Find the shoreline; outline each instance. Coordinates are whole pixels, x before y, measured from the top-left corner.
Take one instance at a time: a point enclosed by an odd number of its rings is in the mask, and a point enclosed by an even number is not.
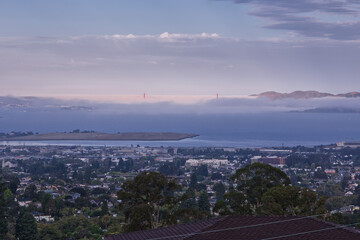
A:
[[[197,134],[173,133],[169,132],[163,133],[153,133],[137,132],[119,133],[115,134],[101,133],[96,132],[94,133],[56,133],[40,134],[18,137],[6,138],[0,139],[0,141],[12,142],[19,141],[74,141],[180,141],[186,139],[194,138],[200,136]]]

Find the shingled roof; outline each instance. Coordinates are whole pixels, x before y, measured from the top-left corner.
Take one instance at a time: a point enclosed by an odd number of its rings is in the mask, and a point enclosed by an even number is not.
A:
[[[279,240],[341,240],[360,239],[360,232],[354,229],[347,228],[314,218],[294,217],[251,216],[226,216],[197,222],[156,229],[123,234],[119,235],[106,236],[105,240]]]
[[[180,240],[184,239],[184,235],[188,236],[194,233],[199,232],[207,228],[213,226],[217,222],[224,220],[227,217],[218,217],[220,218],[215,218],[207,220],[200,221],[192,223],[177,225],[169,227],[155,229],[151,230],[147,230],[117,235],[106,236],[105,239],[108,240],[145,240],[153,238],[163,238],[168,239],[165,237],[172,236],[178,236],[176,237],[171,237],[171,240]]]

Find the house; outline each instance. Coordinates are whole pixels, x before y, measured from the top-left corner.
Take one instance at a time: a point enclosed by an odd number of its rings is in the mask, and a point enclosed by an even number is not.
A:
[[[11,168],[15,168],[17,167],[17,163],[15,163],[11,161],[5,161],[5,159],[3,159],[2,162],[2,168],[7,168],[5,167]]]
[[[224,216],[207,220],[151,230],[140,231],[136,232],[117,235],[106,236],[105,240],[153,240],[157,239],[166,240],[231,240],[265,240],[275,239],[298,240],[329,240],[360,239],[360,232],[354,229],[334,224],[310,217],[286,217],[264,216]]]
[[[327,175],[331,175],[336,174],[336,170],[334,169],[325,169],[324,171]]]
[[[188,167],[197,167],[203,165],[208,165],[209,167],[218,168],[221,166],[227,166],[229,163],[230,162],[226,159],[188,159],[185,164]]]
[[[68,195],[73,199],[71,200],[76,200],[78,198],[82,196],[78,193],[73,193]]]
[[[261,162],[261,163],[273,165],[277,166],[281,166],[285,165],[285,159],[282,157],[273,156],[263,157],[259,156],[255,156],[251,158],[251,162],[252,164],[257,162]]]
[[[18,203],[20,207],[29,207],[30,204],[32,204],[32,200],[28,199],[22,199],[24,200],[19,200]]]
[[[276,165],[284,165],[285,163],[285,162],[284,158],[275,156],[271,156],[267,157],[261,158],[261,162],[265,164]]]
[[[48,222],[54,222],[54,218],[52,217],[50,216],[52,215],[44,215],[37,212],[32,212],[32,214],[37,222],[43,221]]]
[[[360,209],[360,207],[358,206],[351,205],[347,206],[340,208],[339,212],[344,213],[353,214],[355,210],[356,211],[359,211]]]

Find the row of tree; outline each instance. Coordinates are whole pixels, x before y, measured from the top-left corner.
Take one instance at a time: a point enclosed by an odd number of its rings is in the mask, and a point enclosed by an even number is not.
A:
[[[290,185],[290,180],[288,176],[279,169],[262,163],[254,163],[238,170],[230,179],[231,185],[226,193],[224,184],[218,184],[214,186],[218,200],[212,212],[222,215],[236,214],[247,215],[269,215],[300,216],[319,215],[326,212],[325,203],[325,198],[320,196],[315,192],[311,190]],[[126,182],[122,185],[122,189],[118,193],[118,198],[121,202],[120,207],[125,216],[126,224],[123,231],[132,231],[158,228],[158,227],[171,225],[182,222],[211,217],[208,195],[205,191],[201,190],[198,201],[195,201],[196,181],[194,173],[191,178],[190,186],[184,193],[184,188],[174,179],[157,172],[143,172],[132,180]]]
[[[6,238],[8,232],[10,212],[9,211],[9,206],[12,200],[12,196],[8,196],[13,194],[11,190],[5,186],[4,181],[3,183],[1,168],[0,171],[0,238],[1,240]],[[28,212],[24,211],[20,211],[17,217],[15,228],[16,235],[16,239],[23,239],[34,240],[38,239],[37,236],[37,225],[35,220],[33,216]]]
[[[320,196],[315,191],[290,185],[290,178],[279,169],[260,163],[254,163],[238,170],[229,180],[230,186],[226,187],[221,182],[214,185],[213,189],[216,194],[217,201],[211,213],[209,197],[206,191],[198,183],[195,173],[193,174],[188,188],[181,185],[174,178],[170,178],[158,172],[143,172],[131,180],[124,183],[118,193],[119,205],[125,223],[121,228],[119,219],[115,220],[107,215],[109,211],[107,205],[103,205],[98,215],[92,219],[98,219],[99,223],[82,218],[75,221],[73,213],[63,214],[60,220],[50,225],[42,224],[37,225],[33,216],[27,211],[17,210],[10,214],[11,207],[7,199],[12,199],[6,195],[12,194],[8,187],[0,179],[0,231],[2,240],[7,233],[10,225],[8,220],[10,215],[16,216],[15,233],[17,239],[62,239],[84,237],[90,238],[99,237],[103,234],[103,229],[114,228],[107,233],[116,233],[157,228],[211,217],[216,214],[225,215],[233,214],[250,215],[270,215],[299,216],[320,215],[325,213],[325,198]],[[51,204],[51,200],[47,195],[37,196],[45,207]],[[79,192],[82,196],[78,199],[86,199],[87,193],[73,188],[73,192]],[[197,173],[206,174],[206,171],[198,171]],[[30,188],[27,194],[31,194]]]

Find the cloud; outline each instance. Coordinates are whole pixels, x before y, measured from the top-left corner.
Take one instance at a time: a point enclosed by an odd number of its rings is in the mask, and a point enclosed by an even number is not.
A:
[[[141,94],[145,92],[151,95],[216,95],[237,95],[252,94],[272,90],[284,92],[312,89],[329,92],[343,92],[358,91],[360,87],[358,78],[360,71],[357,65],[360,60],[360,49],[356,42],[328,41],[309,39],[299,39],[296,34],[285,40],[281,38],[262,41],[247,40],[206,33],[201,34],[163,33],[154,35],[103,35],[48,38],[0,38],[0,78],[1,84],[0,95],[72,96],[91,95],[104,95]]]
[[[77,40],[82,39],[93,38],[95,37],[100,39],[113,40],[153,40],[169,42],[174,42],[191,41],[198,40],[211,39],[215,39],[220,38],[219,34],[215,33],[204,33],[206,32],[199,34],[186,34],[174,33],[164,32],[160,34],[148,35],[141,35],[129,34],[125,35],[117,34],[112,35],[90,36],[76,36],[72,37],[72,39]]]
[[[332,23],[324,23],[312,21],[304,21],[300,22],[287,22],[272,24],[265,27],[273,29],[290,30],[295,31],[306,37],[311,37],[328,38],[336,40],[360,40],[360,22]]]
[[[232,0],[232,2],[239,4],[251,4],[255,7],[248,13],[251,15],[263,18],[268,20],[268,23],[262,27],[272,29],[293,31],[303,36],[307,37],[328,39],[337,40],[360,40],[360,22],[359,18],[360,14],[360,2],[355,0],[297,0],[293,1],[285,0]]]

